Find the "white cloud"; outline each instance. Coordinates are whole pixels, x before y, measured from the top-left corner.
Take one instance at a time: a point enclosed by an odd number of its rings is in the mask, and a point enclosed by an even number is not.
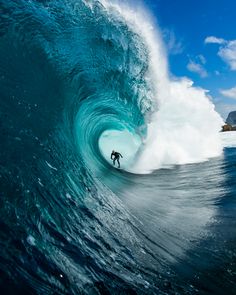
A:
[[[222,90],[220,90],[220,93],[226,97],[227,97],[231,98],[236,99],[236,87],[233,87],[233,88]]]
[[[236,40],[231,41],[227,42],[226,46],[220,48],[218,52],[218,55],[230,66],[231,70],[236,70]]]
[[[200,75],[200,77],[204,78],[208,76],[208,74],[204,67],[203,68],[202,64],[195,62],[191,60],[190,60],[188,64],[187,65],[187,69],[192,72],[194,72]]]
[[[208,36],[210,37],[206,37],[204,42],[207,44],[208,43],[219,44],[223,44],[227,41],[222,38],[218,38],[213,36]]]
[[[202,64],[206,64],[206,58],[202,55],[198,55],[198,57],[200,61]]]
[[[236,40],[234,40],[228,41],[222,38],[219,38],[212,36],[208,37],[207,37],[204,42],[207,43],[214,43],[220,45],[220,47],[217,54],[225,63],[229,65],[230,69],[234,71],[236,70]]]

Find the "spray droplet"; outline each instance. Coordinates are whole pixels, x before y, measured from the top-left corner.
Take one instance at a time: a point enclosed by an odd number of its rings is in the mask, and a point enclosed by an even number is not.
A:
[[[30,246],[35,246],[36,245],[36,241],[34,237],[30,235],[27,237],[27,240],[28,244],[32,245]]]

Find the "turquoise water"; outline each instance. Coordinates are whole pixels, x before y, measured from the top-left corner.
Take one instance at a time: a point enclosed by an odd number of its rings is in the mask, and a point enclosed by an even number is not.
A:
[[[218,132],[221,119],[203,91],[193,88],[188,80],[170,82],[166,72],[164,55],[153,56],[153,49],[159,46],[159,38],[155,42],[144,21],[142,25],[146,32],[140,31],[138,25],[129,21],[129,10],[97,1],[22,1],[1,1],[0,6],[0,170],[0,294],[235,294],[235,288],[235,209],[235,145],[227,144],[222,148]],[[121,165],[123,170],[114,169],[109,158],[111,149],[116,149],[122,153]]]

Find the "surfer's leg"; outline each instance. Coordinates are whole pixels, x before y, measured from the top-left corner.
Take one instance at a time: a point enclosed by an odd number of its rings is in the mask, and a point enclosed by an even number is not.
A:
[[[120,166],[119,157],[117,160],[118,164],[118,168],[120,168]]]
[[[113,165],[115,165],[115,161],[116,159],[114,157],[113,161]]]

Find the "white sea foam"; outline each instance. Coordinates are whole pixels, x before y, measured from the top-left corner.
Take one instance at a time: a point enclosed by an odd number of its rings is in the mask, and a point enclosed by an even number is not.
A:
[[[236,147],[236,131],[233,131],[229,132],[222,132],[220,135],[222,142],[223,146],[226,147]]]
[[[113,4],[105,0],[101,2],[107,9],[117,11],[125,20],[132,30],[139,34],[143,39],[149,51],[149,69],[146,79],[150,80],[153,86],[152,98],[158,106],[158,110],[153,115],[151,120],[148,124],[147,138],[141,148],[141,152],[138,160],[131,170],[137,173],[147,173],[153,170],[172,165],[200,162],[221,154],[223,147],[219,132],[223,123],[222,119],[216,111],[211,99],[206,90],[198,87],[194,87],[192,81],[186,78],[170,78],[165,50],[157,26],[152,25],[152,20],[144,10],[136,11],[120,4]]]

